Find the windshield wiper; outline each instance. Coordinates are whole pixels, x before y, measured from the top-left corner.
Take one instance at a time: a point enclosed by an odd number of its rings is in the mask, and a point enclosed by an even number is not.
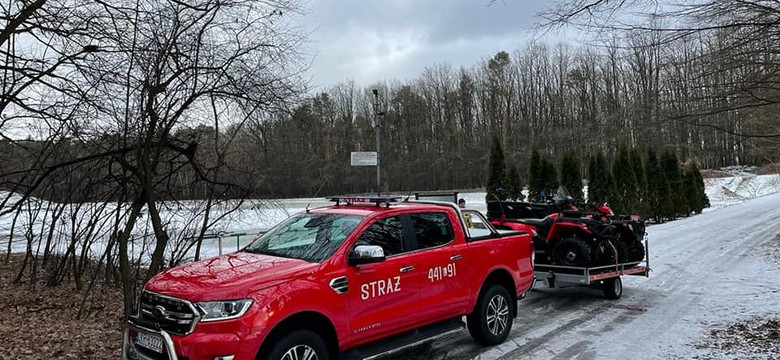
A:
[[[254,254],[271,256],[283,258],[288,258],[299,259],[297,258],[283,253],[271,251],[269,250],[251,250],[247,248],[246,250],[242,250]]]

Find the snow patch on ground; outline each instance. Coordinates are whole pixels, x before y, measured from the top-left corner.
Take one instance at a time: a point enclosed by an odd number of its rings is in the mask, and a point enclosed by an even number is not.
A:
[[[722,207],[729,206],[741,203],[747,200],[775,193],[780,192],[780,174],[758,175],[747,173],[743,173],[737,176],[704,179],[705,185],[705,191],[712,206],[704,211],[711,211]]]

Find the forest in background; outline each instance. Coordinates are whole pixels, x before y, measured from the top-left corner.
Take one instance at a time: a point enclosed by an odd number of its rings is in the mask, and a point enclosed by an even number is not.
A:
[[[480,188],[485,184],[491,138],[498,136],[507,155],[507,162],[518,167],[522,181],[527,181],[531,151],[535,148],[557,161],[565,152],[574,152],[582,166],[599,151],[614,158],[619,144],[658,151],[672,151],[682,158],[694,158],[702,169],[777,161],[780,154],[776,140],[739,136],[779,127],[771,107],[733,109],[737,97],[722,94],[723,83],[735,83],[762,69],[759,62],[752,68],[739,67],[729,71],[713,71],[730,65],[710,56],[721,42],[715,37],[658,44],[652,37],[636,35],[624,41],[605,42],[602,47],[530,43],[510,53],[501,52],[471,67],[455,69],[446,63],[429,67],[416,79],[409,82],[393,81],[363,88],[351,82],[341,83],[288,107],[288,111],[253,116],[239,126],[216,129],[207,117],[197,126],[175,128],[172,136],[184,144],[197,143],[197,159],[213,168],[221,167],[221,178],[238,186],[233,196],[268,197],[302,197],[375,191],[374,168],[350,167],[350,151],[374,151],[374,99],[370,89],[379,88],[383,183],[386,191]],[[191,169],[178,169],[166,191],[180,199],[209,197],[208,183],[190,187],[198,175]],[[12,144],[4,141],[0,155],[5,170],[31,161]],[[67,160],[70,152],[78,153],[83,145],[64,137],[60,156]],[[60,191],[53,189],[49,194],[43,189],[41,196],[57,198]],[[106,139],[92,138],[87,142],[98,142]],[[45,146],[36,142],[27,147]]]

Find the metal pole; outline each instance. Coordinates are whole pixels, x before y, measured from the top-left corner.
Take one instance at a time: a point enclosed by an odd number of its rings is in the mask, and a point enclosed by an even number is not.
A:
[[[380,159],[380,130],[379,115],[381,115],[379,109],[378,90],[374,88],[372,91],[375,98],[374,109],[375,136],[376,149],[377,157],[376,167],[377,187],[377,192],[378,196],[381,196],[381,182]]]

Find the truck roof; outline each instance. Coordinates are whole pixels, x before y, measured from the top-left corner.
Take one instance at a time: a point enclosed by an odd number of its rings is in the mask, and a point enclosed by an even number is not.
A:
[[[453,209],[445,205],[425,203],[405,202],[389,203],[389,206],[382,204],[379,206],[372,204],[336,205],[313,209],[310,212],[342,214],[348,215],[367,216],[379,213],[390,212],[396,211],[400,209],[427,210],[444,211]]]

